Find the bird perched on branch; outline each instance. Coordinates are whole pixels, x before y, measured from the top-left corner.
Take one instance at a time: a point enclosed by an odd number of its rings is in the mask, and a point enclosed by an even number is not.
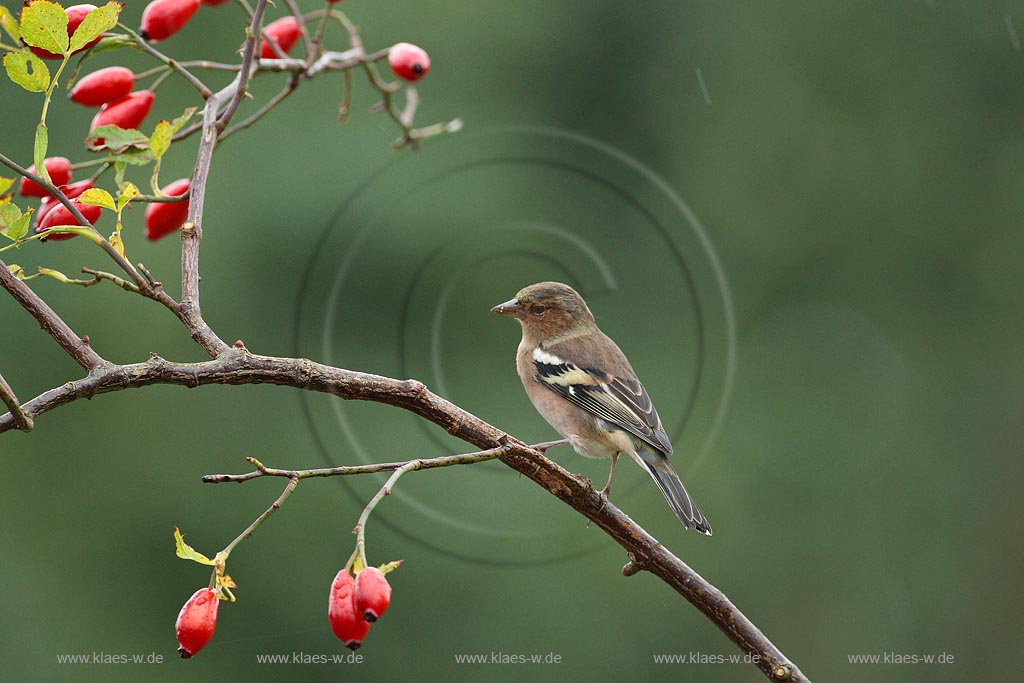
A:
[[[534,407],[584,457],[611,458],[609,477],[603,493],[609,496],[618,454],[625,452],[650,474],[683,525],[710,536],[712,532],[709,523],[688,493],[667,457],[673,450],[653,404],[626,357],[616,344],[599,329],[592,314],[581,296],[569,286],[555,282],[543,282],[521,289],[514,298],[493,308],[494,312],[514,317],[521,323],[523,335],[517,353],[518,374]]]

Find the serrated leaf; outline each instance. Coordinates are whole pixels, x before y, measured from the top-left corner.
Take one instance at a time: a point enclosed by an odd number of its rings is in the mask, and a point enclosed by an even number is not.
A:
[[[44,92],[50,84],[50,73],[44,62],[38,57],[30,52],[9,52],[4,55],[3,62],[8,76],[12,82],[31,92]]]
[[[17,44],[20,40],[20,27],[18,22],[6,7],[0,5],[0,26],[11,38]]]
[[[116,26],[119,14],[123,6],[122,3],[114,2],[109,3],[90,12],[81,23],[70,40],[69,50],[73,52],[82,48],[95,38]]]
[[[16,241],[21,239],[27,235],[29,230],[29,224],[33,213],[31,209],[22,214],[16,221],[9,232],[9,237]]]
[[[117,202],[117,207],[116,209],[119,214],[127,204],[141,194],[137,187],[132,182],[127,182],[121,189]]]
[[[62,55],[68,53],[69,39],[67,32],[68,18],[64,10],[59,4],[45,0],[34,0],[23,7],[21,14],[21,36],[26,44],[45,50],[49,52]]]
[[[13,186],[15,181],[12,179],[0,177],[0,196]]]
[[[161,120],[156,126],[152,135],[149,139],[149,145],[150,149],[157,158],[161,158],[170,146],[172,139],[173,132],[171,123],[165,120]]]
[[[200,553],[184,542],[183,537],[178,528],[174,527],[174,535],[176,547],[176,556],[180,558],[194,561],[203,564],[210,565],[214,565],[214,561],[209,559],[204,555]]]
[[[77,201],[84,204],[95,205],[112,210],[116,210],[116,206],[113,198],[108,191],[98,188],[90,188],[82,193],[79,197]]]
[[[48,130],[46,124],[41,122],[37,126],[34,144],[34,152],[33,156],[35,167],[35,173],[47,182],[52,182],[44,163],[48,146]]]
[[[0,204],[0,234],[15,242],[18,239],[12,234],[17,222],[21,217],[22,213],[18,207],[11,202],[9,198],[5,198]]]
[[[135,129],[124,129],[114,125],[105,125],[90,131],[86,139],[86,144],[89,149],[94,150],[108,149],[112,151],[122,150],[131,147],[142,149],[148,149],[149,137]],[[96,142],[100,138],[104,139],[102,146]]]

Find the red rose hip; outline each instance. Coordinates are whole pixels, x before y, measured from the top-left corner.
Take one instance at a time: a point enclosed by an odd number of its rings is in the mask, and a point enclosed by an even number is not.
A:
[[[60,157],[50,157],[43,160],[44,166],[53,184],[58,187],[69,184],[72,175],[71,164],[68,158]],[[22,196],[47,197],[51,194],[41,185],[32,180],[22,177],[19,186],[19,192]],[[35,165],[28,169],[35,174]]]
[[[269,24],[263,30],[266,37],[274,40],[285,54],[289,53],[301,34],[298,23],[294,17],[284,17]],[[262,40],[260,57],[268,59],[278,58],[278,54],[267,40]]]
[[[198,9],[201,4],[201,0],[153,0],[143,11],[141,26],[139,33],[143,38],[152,42],[162,41],[178,32],[188,22]]]
[[[182,658],[190,658],[200,651],[209,641],[214,633],[219,605],[219,600],[214,590],[210,588],[203,588],[195,592],[180,610],[176,623],[176,633],[179,644],[179,653]]]
[[[354,600],[357,614],[369,622],[373,622],[380,618],[389,607],[392,590],[385,576],[381,570],[375,567],[367,567],[358,573],[355,579],[355,585]]]
[[[391,69],[396,76],[410,82],[416,81],[426,75],[430,67],[430,57],[421,47],[408,43],[398,43],[390,48],[388,54],[388,62]]]
[[[149,203],[145,213],[145,233],[148,240],[155,241],[177,230],[187,218],[189,201],[174,203]],[[189,190],[190,184],[190,179],[179,179],[162,188],[163,194],[170,196],[181,196]]]
[[[114,101],[130,94],[134,85],[134,76],[131,70],[124,67],[115,66],[98,70],[85,76],[76,83],[68,95],[71,100],[84,106],[98,107]]]
[[[153,104],[154,94],[150,91],[144,90],[134,92],[103,106],[93,119],[90,130],[106,125],[115,125],[125,129],[137,128],[143,121],[148,114]]]
[[[354,650],[358,649],[369,631],[370,625],[356,610],[354,597],[355,589],[355,583],[347,569],[342,569],[337,575],[331,585],[329,600],[328,616],[333,632],[349,649]]]
[[[54,201],[45,214],[41,214],[35,229],[35,233],[41,233],[50,228],[69,225],[73,226],[81,224],[64,205]],[[102,212],[102,207],[84,204],[74,201],[75,206],[90,223],[95,224]],[[46,240],[60,241],[71,239],[77,235],[69,233],[67,234],[55,234],[47,236]],[[41,206],[40,212],[44,211]]]
[[[81,4],[66,8],[65,12],[68,18],[67,31],[68,37],[71,37],[88,14],[93,10],[97,9],[95,5],[89,4]],[[53,53],[36,47],[30,47],[31,51],[42,59],[59,60],[63,59],[62,55]],[[85,50],[95,45],[102,37],[98,37],[72,54],[76,54]]]

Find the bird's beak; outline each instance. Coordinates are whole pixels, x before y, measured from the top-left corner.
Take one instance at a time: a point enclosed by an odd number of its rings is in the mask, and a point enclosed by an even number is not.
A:
[[[520,303],[515,298],[498,305],[492,308],[491,311],[497,313],[514,317],[517,317],[522,310]]]

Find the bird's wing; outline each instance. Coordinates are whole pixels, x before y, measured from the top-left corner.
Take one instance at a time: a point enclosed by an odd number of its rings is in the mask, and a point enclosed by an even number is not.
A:
[[[628,371],[619,376],[600,369],[586,366],[583,361],[575,362],[556,353],[564,349],[545,350],[537,346],[532,355],[537,381],[589,413],[625,430],[666,454],[672,454],[672,447],[658,415],[643,385],[636,379],[623,356],[621,360]]]

